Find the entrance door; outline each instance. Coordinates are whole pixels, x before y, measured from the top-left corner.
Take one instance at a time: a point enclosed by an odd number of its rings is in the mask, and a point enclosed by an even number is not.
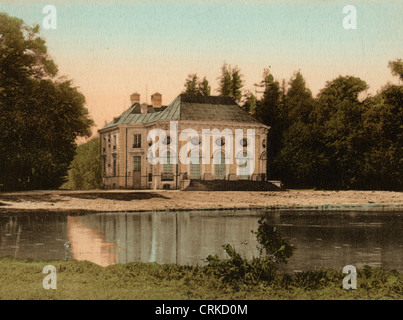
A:
[[[238,170],[237,168],[239,179],[242,180],[249,180],[251,172],[249,171],[251,170],[250,165],[251,160],[249,155],[245,150],[242,154],[242,158],[244,162],[242,164],[238,165]]]
[[[237,169],[237,173],[240,180],[249,180],[252,173],[251,170],[251,162],[252,160],[248,152],[244,151],[240,153],[242,153],[242,158],[240,155],[239,158],[236,160],[238,160],[242,163],[238,165]]]
[[[217,158],[218,162],[214,166],[215,173],[215,179],[219,179],[221,180],[225,178],[225,154],[223,151],[219,151],[221,152],[217,155],[218,159]]]
[[[190,179],[199,179],[201,178],[200,167],[200,154],[198,150],[195,150],[191,152],[190,159]]]
[[[140,189],[141,185],[141,156],[134,156],[133,159],[133,188],[136,189]]]

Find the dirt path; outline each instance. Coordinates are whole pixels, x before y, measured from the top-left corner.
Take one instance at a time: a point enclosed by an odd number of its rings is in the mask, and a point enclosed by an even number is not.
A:
[[[6,193],[0,194],[0,212],[19,210],[49,210],[53,211],[66,210],[111,211],[129,211],[209,209],[268,207],[272,208],[297,207],[328,208],[342,208],[347,207],[366,209],[385,209],[403,210],[403,192],[373,191],[322,191],[304,190],[274,191],[263,192],[259,191],[251,192],[229,192],[173,191],[152,191],[146,190],[142,191],[124,190],[93,190],[91,191],[41,191]]]

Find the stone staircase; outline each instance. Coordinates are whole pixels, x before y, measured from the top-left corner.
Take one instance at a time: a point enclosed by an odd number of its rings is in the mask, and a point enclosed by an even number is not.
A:
[[[238,181],[222,180],[191,180],[189,186],[183,190],[188,191],[278,191],[285,190],[269,182],[265,181],[236,180]]]

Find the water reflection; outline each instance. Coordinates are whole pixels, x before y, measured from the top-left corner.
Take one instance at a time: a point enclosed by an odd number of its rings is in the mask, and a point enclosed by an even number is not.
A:
[[[42,214],[12,214],[0,216],[0,256],[10,256],[40,260],[65,259],[89,260],[104,266],[112,264],[138,261],[145,262],[169,263],[201,265],[209,254],[216,254],[221,258],[226,258],[222,245],[228,242],[247,258],[257,255],[255,234],[250,231],[257,230],[259,217],[267,214],[267,221],[277,227],[283,236],[297,247],[285,270],[289,271],[314,269],[322,267],[341,268],[346,265],[351,264],[359,268],[365,264],[403,271],[403,224],[400,212],[381,213],[367,212],[324,213],[292,212],[244,210],[245,211],[204,211],[165,213],[158,212],[140,213],[106,213],[79,215],[67,215],[55,213]]]
[[[114,264],[117,262],[115,245],[104,240],[104,235],[96,230],[86,227],[82,222],[80,217],[76,216],[67,216],[67,235],[69,242],[65,245],[70,251],[70,258],[77,260],[86,260],[91,261],[102,266],[106,266]]]

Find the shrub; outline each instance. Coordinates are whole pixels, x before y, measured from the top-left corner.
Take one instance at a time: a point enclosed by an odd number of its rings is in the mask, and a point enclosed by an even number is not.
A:
[[[249,260],[242,258],[240,254],[229,244],[224,244],[223,247],[230,259],[224,260],[220,260],[217,255],[209,255],[206,259],[209,268],[219,276],[224,282],[236,284],[240,283],[247,284],[255,284],[260,283],[267,284],[273,281],[276,277],[278,264],[282,263],[286,263],[288,258],[292,256],[295,247],[286,240],[283,239],[275,227],[269,225],[266,218],[262,218],[258,221],[259,225],[257,232],[255,232],[257,240],[260,244],[258,247],[259,256]]]

